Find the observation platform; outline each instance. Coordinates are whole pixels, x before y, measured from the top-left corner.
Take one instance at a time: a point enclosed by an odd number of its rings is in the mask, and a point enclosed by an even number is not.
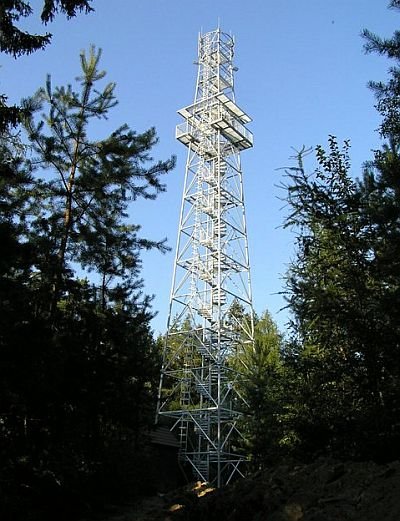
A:
[[[244,125],[252,121],[250,117],[230,98],[225,93],[220,93],[210,98],[190,105],[179,110],[178,112],[186,121],[176,126],[176,138],[186,146],[190,147],[197,153],[203,153],[206,155],[209,148],[209,144],[217,141],[218,134],[221,134],[228,142],[236,147],[240,151],[253,147],[253,135]]]

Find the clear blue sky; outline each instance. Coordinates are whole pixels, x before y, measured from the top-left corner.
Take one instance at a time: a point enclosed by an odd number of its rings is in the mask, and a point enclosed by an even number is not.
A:
[[[141,224],[143,236],[154,239],[168,237],[170,247],[175,248],[186,155],[186,148],[174,139],[175,125],[181,121],[175,111],[192,102],[195,85],[197,42],[198,32],[214,30],[219,22],[222,29],[233,34],[236,40],[236,101],[254,120],[250,127],[254,134],[255,146],[242,154],[254,303],[257,313],[268,308],[283,331],[287,318],[287,312],[277,312],[285,305],[282,295],[282,277],[293,254],[293,235],[280,228],[285,215],[284,203],[279,198],[285,194],[277,188],[284,174],[279,168],[289,165],[293,148],[326,144],[329,133],[341,139],[350,139],[354,177],[360,175],[361,164],[371,157],[371,150],[379,146],[378,126],[379,119],[374,107],[374,97],[365,84],[370,80],[386,79],[389,64],[384,58],[364,54],[360,32],[364,27],[383,36],[390,36],[399,25],[400,14],[387,9],[387,0],[198,0],[94,0],[95,13],[68,21],[60,17],[47,28],[54,35],[52,44],[43,52],[16,60],[0,56],[0,92],[7,92],[10,102],[17,102],[43,85],[47,72],[52,74],[54,84],[70,84],[79,73],[79,52],[93,43],[103,49],[103,67],[108,73],[107,80],[117,82],[118,105],[107,122],[99,124],[95,132],[103,136],[125,122],[139,131],[155,125],[161,142],[154,150],[155,159],[165,158],[172,154],[177,155],[177,168],[166,179],[168,191],[153,202],[134,203],[131,214],[132,221]],[[174,251],[164,256],[156,252],[143,254],[146,293],[156,294],[153,305],[158,314],[152,324],[157,333],[165,330],[174,256]],[[43,31],[37,20],[31,19],[24,25],[31,30]],[[32,7],[39,9],[42,0],[32,0]],[[315,166],[311,158],[309,168]]]

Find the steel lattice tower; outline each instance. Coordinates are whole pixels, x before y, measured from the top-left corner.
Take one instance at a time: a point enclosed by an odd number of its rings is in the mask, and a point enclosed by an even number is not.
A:
[[[177,433],[180,443],[180,458],[190,464],[196,478],[220,486],[227,483],[236,475],[243,475],[243,463],[247,458],[240,450],[240,419],[246,406],[238,388],[239,371],[236,364],[231,363],[243,345],[252,343],[254,334],[249,261],[240,152],[253,146],[253,135],[244,126],[252,120],[236,105],[234,93],[234,39],[219,29],[198,36],[198,71],[194,103],[177,112],[186,120],[176,128],[176,138],[188,147],[186,167],[163,365],[161,375],[157,418],[166,417],[171,418],[171,429]]]

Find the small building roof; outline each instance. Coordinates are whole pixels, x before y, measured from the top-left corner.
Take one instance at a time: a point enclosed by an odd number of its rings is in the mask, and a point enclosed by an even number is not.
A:
[[[178,448],[180,447],[180,444],[174,433],[167,427],[161,427],[161,426],[150,432],[150,441],[154,444]]]

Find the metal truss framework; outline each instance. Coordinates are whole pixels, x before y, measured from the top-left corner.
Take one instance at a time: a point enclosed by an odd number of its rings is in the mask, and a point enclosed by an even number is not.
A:
[[[243,466],[246,456],[240,452],[240,419],[246,407],[237,384],[240,376],[233,361],[245,344],[253,343],[254,332],[249,261],[240,152],[253,146],[253,136],[245,126],[252,119],[235,104],[234,89],[234,39],[219,29],[198,36],[198,72],[194,103],[178,111],[185,121],[176,128],[176,138],[188,147],[187,159],[163,364],[161,375],[157,418],[171,418],[171,429],[176,430],[180,443],[180,457],[192,468],[195,478],[220,486],[243,474]]]

